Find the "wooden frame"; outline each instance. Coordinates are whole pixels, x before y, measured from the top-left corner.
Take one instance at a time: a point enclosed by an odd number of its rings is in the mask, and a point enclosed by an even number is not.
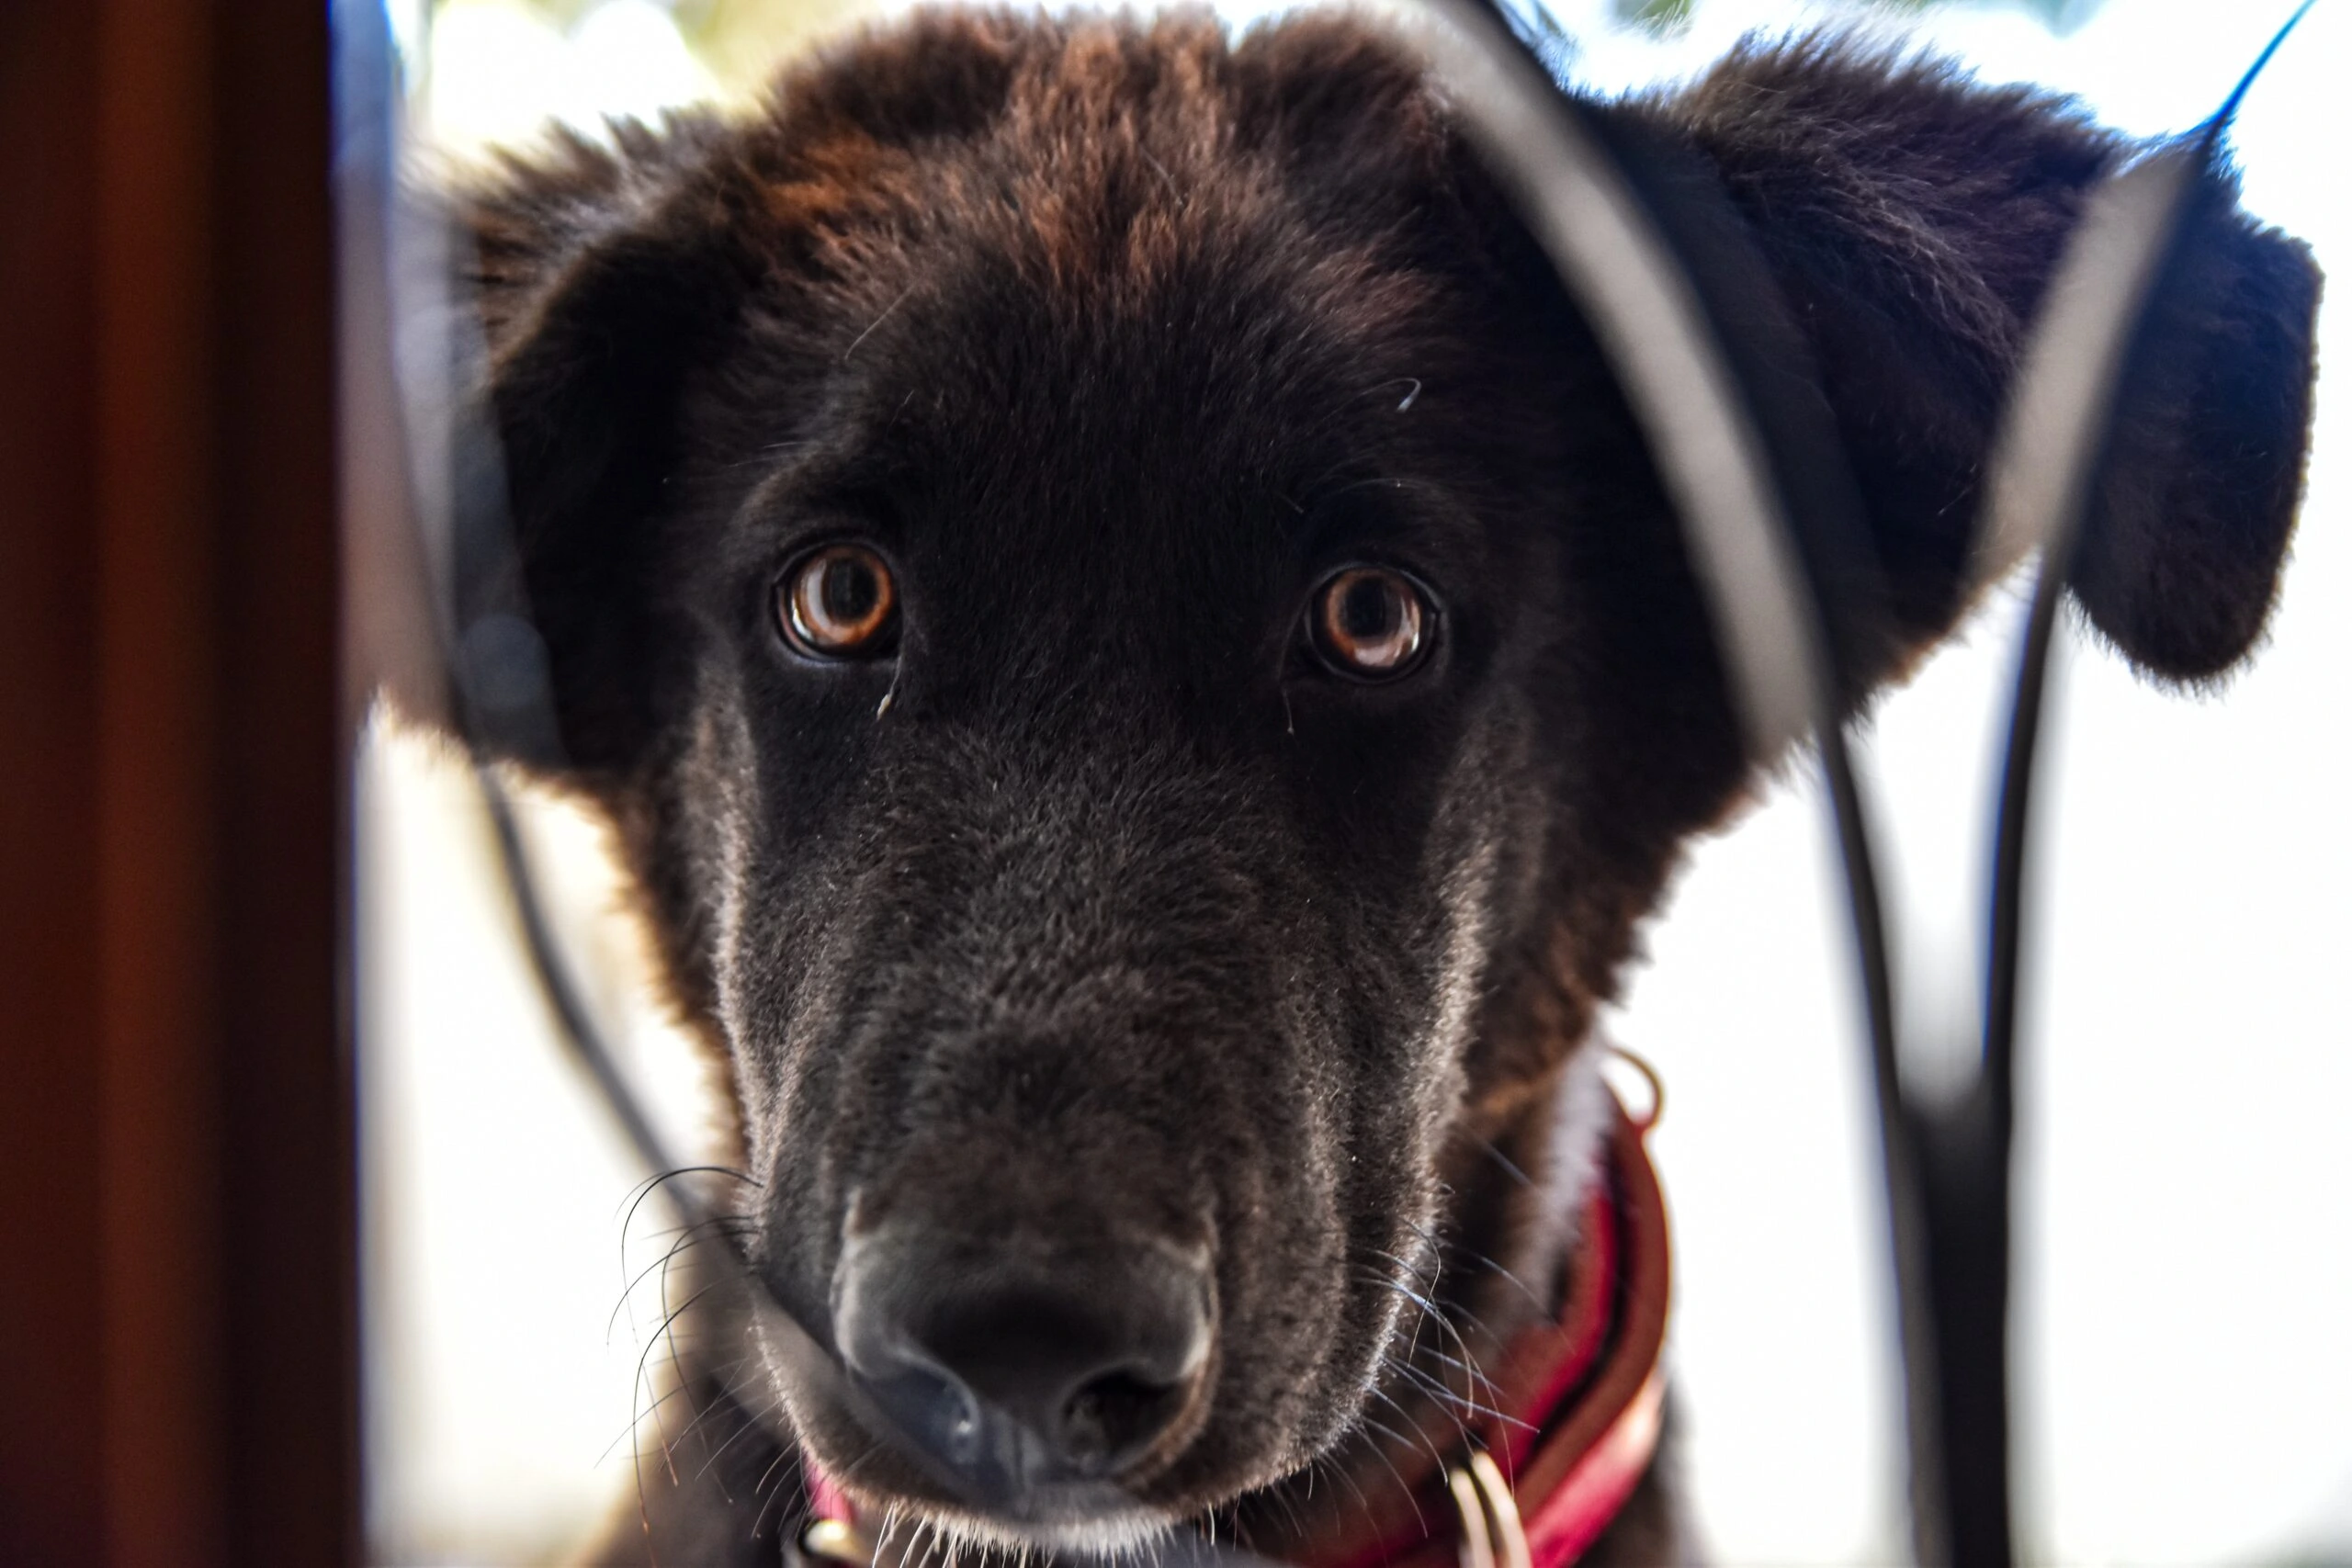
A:
[[[327,1563],[358,1559],[356,1220],[345,963],[349,705],[340,681],[328,14],[320,0],[9,0],[0,12],[0,1229],[10,1282],[0,1292],[0,1372],[14,1406],[0,1428],[0,1561]]]

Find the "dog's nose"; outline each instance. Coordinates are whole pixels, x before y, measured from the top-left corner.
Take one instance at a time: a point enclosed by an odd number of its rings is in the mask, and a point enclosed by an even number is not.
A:
[[[1213,1294],[1206,1268],[1176,1249],[1154,1246],[1047,1251],[933,1245],[922,1234],[901,1231],[854,1242],[842,1258],[834,1294],[834,1330],[854,1378],[909,1438],[988,1503],[1017,1500],[1044,1483],[1113,1481],[1148,1457],[1182,1417],[1203,1381],[1213,1334]]]

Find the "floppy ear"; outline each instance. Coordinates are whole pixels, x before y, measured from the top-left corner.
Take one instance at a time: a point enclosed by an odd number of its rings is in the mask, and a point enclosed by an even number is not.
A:
[[[764,113],[735,123],[708,113],[667,116],[659,130],[616,121],[610,149],[562,133],[545,152],[508,158],[495,176],[458,194],[450,207],[485,345],[484,393],[529,617],[544,640],[557,719],[552,736],[526,716],[492,737],[495,749],[593,784],[628,772],[676,702],[662,700],[690,639],[659,620],[665,511],[681,503],[664,486],[680,469],[684,406],[699,372],[715,367],[730,342],[756,338],[771,359],[815,367],[845,350],[827,336],[855,312],[871,260],[840,239],[850,213],[886,207],[931,144],[984,124],[1001,110],[1022,52],[1051,39],[1012,13],[924,13],[780,76]],[[458,598],[497,626],[500,604],[517,597],[492,560],[463,558],[469,530],[459,517]],[[767,311],[753,331],[739,332],[755,290]]]
[[[564,134],[543,154],[508,159],[494,175],[451,202],[461,303],[470,303],[481,327],[474,429],[460,434],[453,587],[458,635],[492,750],[588,782],[626,773],[642,754],[654,725],[662,639],[654,634],[657,534],[664,481],[678,457],[680,400],[690,370],[738,310],[751,275],[737,253],[718,149],[725,133],[712,121],[673,118],[662,130],[619,124],[612,150]],[[495,711],[537,687],[533,662],[541,647],[553,713]],[[526,636],[510,615],[526,616],[541,642]]]
[[[1898,60],[1817,39],[1777,47],[1744,47],[1688,90],[1624,107],[1639,124],[1695,149],[1721,179],[1804,337],[1860,496],[1886,590],[1895,658],[1940,634],[1962,608],[1985,463],[2030,327],[2089,190],[2134,150],[2094,126],[2070,102],[2029,89],[1978,87],[1939,62]],[[2161,276],[2132,362],[2070,583],[2096,626],[2143,671],[2177,681],[2215,676],[2245,653],[2265,623],[2300,497],[2310,415],[2319,276],[2305,247],[2239,212],[2233,178],[2217,171],[2198,190],[2183,243]]]

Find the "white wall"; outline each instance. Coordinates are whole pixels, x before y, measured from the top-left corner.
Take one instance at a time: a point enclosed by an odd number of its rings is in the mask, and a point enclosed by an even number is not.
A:
[[[2352,752],[2352,537],[2346,537],[2347,409],[2323,380],[2317,453],[2295,558],[2268,649],[2221,698],[2180,699],[2137,683],[2110,655],[2083,646],[2066,660],[2041,822],[2040,947],[2030,978],[2018,1326],[2027,1541],[2059,1562],[2280,1561],[2296,1550],[2352,1557],[2352,1140],[2343,1135],[2352,1100],[2352,827],[2342,807]],[[1870,1160],[1860,1047],[1822,803],[1807,778],[1697,853],[1615,1031],[1665,1068],[1675,1100],[1657,1145],[1679,1223],[1676,1348],[1690,1418],[1691,1483],[1726,1562],[1882,1562],[1894,1554],[1892,1361]],[[2010,10],[1938,12],[1914,30],[1996,80],[2033,80],[2079,93],[2103,119],[2143,135],[2190,128],[2218,105],[2290,7],[2115,2],[2066,39]],[[1954,893],[1986,766],[1985,694],[2007,678],[2013,600],[1886,705],[1876,731],[1891,829],[1918,862],[1920,896]],[[2254,90],[2238,124],[2247,204],[2352,276],[2352,186],[2339,165],[2351,127],[2337,73],[2352,54],[2352,18],[2321,6]],[[1693,34],[1668,47],[1616,36],[1590,49],[1588,69],[1611,85],[1688,71],[1783,9],[1744,0],[1702,0]],[[2340,297],[2324,319],[2323,365],[2342,360],[2352,329]]]

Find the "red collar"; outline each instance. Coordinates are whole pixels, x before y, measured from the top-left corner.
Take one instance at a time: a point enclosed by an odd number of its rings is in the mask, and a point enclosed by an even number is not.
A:
[[[1530,1328],[1513,1341],[1492,1379],[1499,1408],[1520,1414],[1476,1429],[1439,1477],[1431,1472],[1417,1495],[1398,1493],[1364,1511],[1369,1522],[1351,1534],[1293,1553],[1303,1568],[1566,1568],[1577,1562],[1617,1516],[1652,1462],[1660,1433],[1663,1395],[1661,1356],[1669,1291],[1668,1225],[1661,1195],[1645,1143],[1650,1122],[1635,1122],[1615,1101],[1606,1168],[1589,1201],[1568,1272],[1570,1292],[1558,1322]],[[808,1477],[813,1520],[802,1540],[810,1555],[865,1565],[873,1561],[849,1498],[811,1465]]]

